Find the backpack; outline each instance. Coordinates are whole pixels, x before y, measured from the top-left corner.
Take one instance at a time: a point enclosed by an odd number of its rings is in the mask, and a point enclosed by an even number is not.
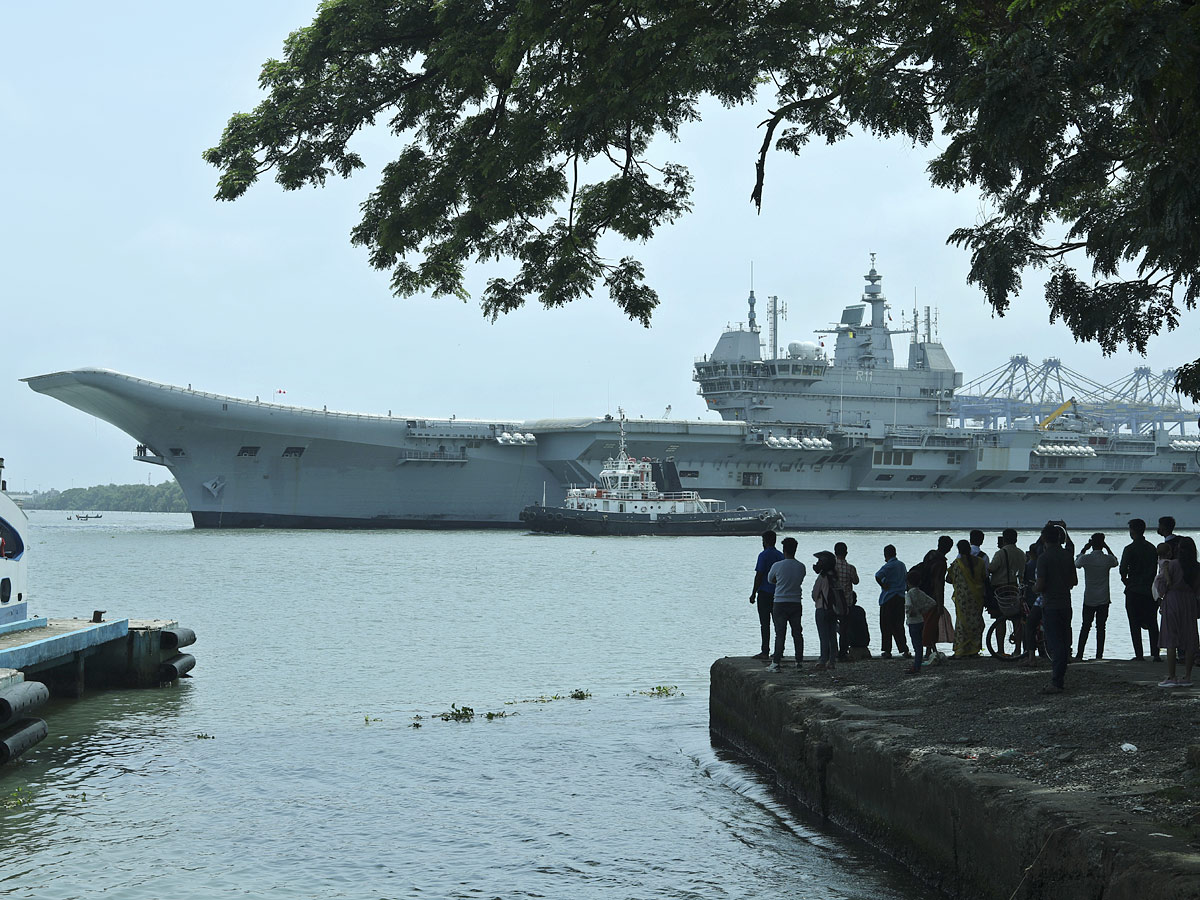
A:
[[[868,648],[870,644],[870,634],[865,610],[860,606],[855,606],[850,610],[847,634],[848,643],[851,648]]]
[[[831,572],[831,594],[833,602],[833,609],[836,615],[840,617],[848,614],[856,606],[856,596],[852,590],[848,592],[842,589],[836,577],[833,577]]]

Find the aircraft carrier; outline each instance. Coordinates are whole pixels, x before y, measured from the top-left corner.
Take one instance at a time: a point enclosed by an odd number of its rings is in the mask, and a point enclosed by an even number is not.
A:
[[[736,507],[775,508],[785,515],[788,529],[1030,528],[1062,518],[1075,527],[1117,531],[1132,517],[1175,516],[1181,527],[1200,527],[1200,441],[1183,430],[1191,411],[1154,407],[1132,425],[1102,414],[1111,408],[1057,396],[1047,416],[1047,398],[1003,408],[961,394],[963,379],[931,328],[927,309],[923,329],[916,309],[908,328],[891,328],[880,276],[872,263],[861,297],[813,342],[792,343],[779,352],[777,300],[770,309],[770,340],[764,343],[751,291],[747,323],[724,331],[712,352],[695,361],[693,377],[713,420],[635,420],[625,423],[630,454],[674,461],[683,486]],[[353,414],[240,399],[149,381],[105,369],[85,368],[23,379],[34,389],[113,424],[137,441],[137,459],[168,468],[182,488],[198,528],[521,528],[520,510],[535,502],[560,504],[569,488],[594,484],[605,462],[618,450],[619,424],[610,417],[492,421]],[[892,335],[906,334],[907,365],[896,365]]]

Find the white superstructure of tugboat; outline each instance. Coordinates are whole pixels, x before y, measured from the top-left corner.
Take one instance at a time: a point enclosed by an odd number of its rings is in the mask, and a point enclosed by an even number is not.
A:
[[[574,487],[568,489],[562,507],[548,507],[544,503],[527,506],[519,517],[535,532],[589,535],[753,535],[783,527],[784,517],[775,509],[728,509],[725,501],[701,498],[698,491],[682,489],[673,459],[661,461],[630,456],[626,450],[624,412],[620,411],[620,432],[618,454],[606,460],[599,476],[599,483],[586,488]]]

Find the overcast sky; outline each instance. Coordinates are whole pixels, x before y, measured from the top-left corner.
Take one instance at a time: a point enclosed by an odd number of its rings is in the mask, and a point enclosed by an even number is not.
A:
[[[5,4],[0,22],[8,37],[0,82],[5,154],[2,229],[0,451],[12,491],[164,479],[165,470],[133,462],[135,439],[18,383],[20,377],[96,365],[167,383],[250,398],[285,390],[287,403],[343,410],[433,416],[523,418],[603,414],[623,405],[631,416],[709,417],[690,377],[693,358],[710,351],[726,325],[745,320],[752,264],[761,325],[768,294],[788,304],[781,341],[809,340],[860,295],[869,254],[875,251],[896,326],[913,301],[939,309],[939,333],[966,381],[1004,364],[1011,355],[1052,356],[1104,383],[1118,381],[1143,360],[1125,353],[1106,360],[1096,347],[1076,344],[1062,324],[1051,326],[1041,294],[1045,273],[1030,273],[1010,315],[995,320],[979,292],[966,286],[967,253],[944,245],[950,231],[979,217],[977,197],[932,189],[923,170],[931,150],[864,137],[770,160],[764,211],[758,216],[748,200],[764,107],[727,111],[711,104],[678,144],[664,144],[659,156],[688,165],[696,179],[695,212],[631,253],[640,256],[663,301],[650,330],[630,322],[602,295],[555,312],[532,305],[491,325],[473,301],[392,298],[387,274],[374,271],[348,237],[361,203],[400,144],[377,131],[358,144],[368,166],[348,182],[331,181],[325,189],[285,193],[268,178],[234,204],[213,201],[217,174],[199,155],[217,142],[228,116],[258,103],[257,72],[290,32],[312,20],[316,0],[155,4],[115,3]],[[1194,347],[1178,332],[1153,342],[1148,362],[1157,370],[1194,358]],[[476,269],[471,277],[475,297],[486,273]]]

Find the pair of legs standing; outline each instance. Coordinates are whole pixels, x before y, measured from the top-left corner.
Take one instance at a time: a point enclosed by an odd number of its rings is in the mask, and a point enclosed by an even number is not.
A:
[[[820,646],[820,657],[818,666],[830,669],[834,669],[838,653],[837,632],[837,618],[833,611],[829,609],[818,608],[814,611]]]
[[[1042,624],[1043,616],[1042,606],[1036,603],[1029,606],[1024,622],[1024,641],[1025,655],[1027,659],[1027,665],[1035,665],[1038,651],[1036,636],[1038,627]]]
[[[772,656],[772,668],[777,669],[783,658],[786,642],[787,633],[790,627],[796,654],[797,669],[801,666],[803,655],[802,604],[790,602],[777,602],[773,604],[772,616],[775,628],[774,652]]]
[[[1046,645],[1052,664],[1050,687],[1058,692],[1065,688],[1065,676],[1071,649],[1071,626],[1072,608],[1046,608],[1042,607],[1042,622]]]
[[[899,652],[907,655],[909,651],[904,633],[904,596],[896,595],[880,606],[879,614],[880,628],[882,636],[882,650],[884,657],[891,657],[893,638]]]
[[[921,668],[923,649],[922,637],[923,639],[924,622],[919,623],[911,623],[907,625],[912,646],[912,652],[913,656],[912,665],[905,671],[911,674],[917,674]]]
[[[772,652],[771,641],[771,633],[773,614],[773,595],[765,597],[760,593],[756,602],[757,610],[760,622],[761,642],[761,650],[758,658],[768,658]]]
[[[1125,606],[1130,627],[1132,643],[1136,659],[1143,659],[1143,645],[1141,632],[1144,628],[1148,633],[1150,654],[1155,661],[1160,661],[1158,610],[1156,602],[1150,594],[1130,594],[1127,589]]]
[[[1093,620],[1096,626],[1096,659],[1102,659],[1105,639],[1106,624],[1111,603],[1095,606],[1084,604],[1080,631],[1075,659],[1082,660],[1087,640]]]
[[[1160,686],[1167,686],[1168,681],[1180,686],[1190,686],[1193,667],[1195,662],[1196,652],[1194,648],[1187,650],[1183,656],[1185,672],[1183,679],[1176,679],[1176,673],[1178,654],[1176,647],[1166,648],[1167,673],[1166,678]]]

